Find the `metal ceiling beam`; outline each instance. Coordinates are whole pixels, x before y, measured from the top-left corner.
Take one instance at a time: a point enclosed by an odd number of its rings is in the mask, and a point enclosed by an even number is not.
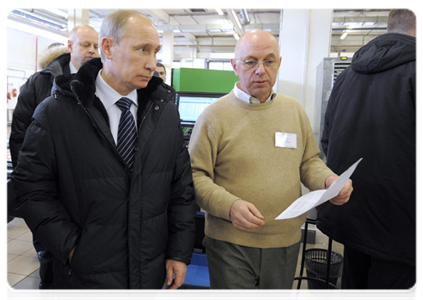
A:
[[[381,24],[387,23],[388,17],[386,16],[369,16],[371,17],[365,16],[360,16],[356,17],[334,17],[333,19],[333,23],[346,25],[347,24],[355,24],[359,23],[363,24],[367,24],[371,23],[376,24],[383,23]]]
[[[158,9],[151,9],[147,11],[150,13],[148,14],[150,14],[156,18],[161,20],[165,23],[169,24],[170,25],[180,25],[175,19],[175,18],[166,13],[164,10]],[[196,38],[194,34],[181,32],[183,35],[193,43],[196,44]],[[158,27],[157,25],[156,28]]]

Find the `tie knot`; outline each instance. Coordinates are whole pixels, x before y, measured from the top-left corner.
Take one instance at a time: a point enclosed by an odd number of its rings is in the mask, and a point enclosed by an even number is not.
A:
[[[122,111],[129,110],[132,103],[132,100],[122,97],[124,98],[119,99],[116,103],[116,104]]]

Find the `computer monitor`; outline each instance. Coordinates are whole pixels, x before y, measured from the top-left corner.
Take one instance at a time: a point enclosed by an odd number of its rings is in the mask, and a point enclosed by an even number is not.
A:
[[[223,93],[211,93],[189,92],[177,92],[175,102],[178,108],[182,125],[194,125],[197,119],[204,109],[210,104],[214,101],[223,96],[227,94]]]

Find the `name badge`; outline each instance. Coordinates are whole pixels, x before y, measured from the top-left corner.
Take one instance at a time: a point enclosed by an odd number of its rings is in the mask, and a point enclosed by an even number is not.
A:
[[[275,135],[275,145],[276,147],[291,148],[296,149],[297,147],[297,134],[289,133],[276,132]]]

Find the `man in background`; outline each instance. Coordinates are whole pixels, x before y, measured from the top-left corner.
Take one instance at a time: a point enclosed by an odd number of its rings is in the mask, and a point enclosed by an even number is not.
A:
[[[95,29],[87,25],[81,25],[73,28],[70,34],[67,47],[69,53],[62,54],[54,59],[50,64],[40,71],[33,74],[21,88],[13,115],[9,144],[13,167],[16,167],[20,150],[26,134],[27,129],[32,121],[32,116],[37,106],[46,98],[50,96],[54,80],[59,74],[68,77],[77,72],[82,64],[92,58],[99,56],[98,47],[98,34]],[[34,237],[33,243],[39,259],[40,259],[40,289],[47,289],[53,286],[52,255]],[[53,55],[63,53],[62,47],[56,47],[48,54]],[[16,214],[17,212],[10,212]]]
[[[239,79],[231,93],[215,101],[206,108],[197,120],[189,145],[197,203],[206,213],[204,244],[206,248],[210,277],[210,284],[212,289],[291,289],[296,269],[301,237],[301,225],[306,221],[306,214],[287,220],[274,220],[277,216],[301,196],[301,182],[311,190],[328,188],[338,177],[319,159],[319,150],[305,111],[299,102],[290,97],[276,93],[272,90],[281,62],[278,43],[271,33],[261,30],[254,30],[246,33],[238,40],[232,65]],[[338,196],[330,201],[340,206],[347,202],[352,191],[351,181],[348,181]]]
[[[163,82],[166,82],[166,69],[164,65],[160,63],[157,63],[156,66],[156,70],[158,73],[159,77],[163,79]]]
[[[168,289],[176,289],[182,285],[193,251],[196,209],[190,163],[176,106],[172,102],[172,93],[160,79],[153,76],[160,47],[159,34],[148,17],[135,10],[117,10],[105,17],[100,32],[101,58],[94,58],[83,64],[71,81],[64,76],[56,76],[54,96],[49,97],[37,107],[20,153],[20,158],[13,174],[13,187],[16,194],[17,209],[33,232],[54,256],[54,289],[161,289],[166,281]]]
[[[354,191],[350,201],[342,207],[328,205],[324,205],[318,209],[318,228],[334,239],[344,244],[344,263],[341,287],[349,289],[406,289],[415,285],[416,241],[416,69],[416,18],[413,12],[408,10],[392,10],[388,18],[387,33],[375,38],[356,52],[349,67],[338,76],[328,103],[322,140],[322,146],[327,157],[327,165],[337,173],[359,158],[364,159],[353,175]]]
[[[15,167],[18,159],[19,151],[22,145],[26,130],[30,123],[33,112],[40,102],[51,95],[51,90],[55,76],[64,75],[68,77],[72,74],[75,74],[82,64],[91,58],[99,56],[98,47],[98,34],[95,29],[87,25],[81,25],[73,28],[68,41],[68,53],[63,54],[54,59],[49,65],[42,70],[33,74],[22,87],[19,94],[17,104],[14,111],[11,128],[11,133],[9,141],[13,166]]]

